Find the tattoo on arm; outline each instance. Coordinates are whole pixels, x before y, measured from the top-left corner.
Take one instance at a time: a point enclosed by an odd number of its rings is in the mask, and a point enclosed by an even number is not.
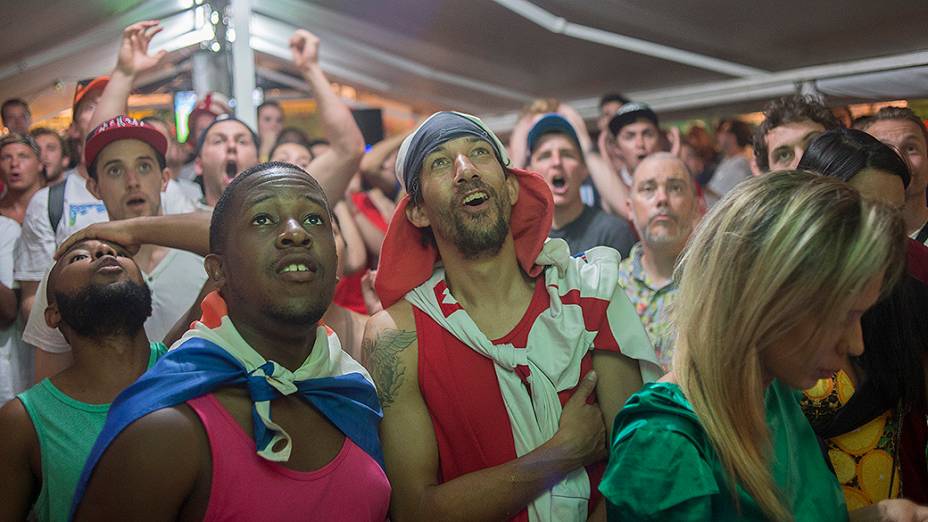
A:
[[[390,406],[394,402],[396,394],[405,378],[406,367],[400,361],[399,354],[411,345],[416,339],[416,333],[412,331],[388,329],[382,332],[374,339],[365,339],[362,344],[363,355],[377,387],[377,393],[383,408]]]

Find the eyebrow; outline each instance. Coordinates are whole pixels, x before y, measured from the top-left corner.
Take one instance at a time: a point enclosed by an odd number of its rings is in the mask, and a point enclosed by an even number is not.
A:
[[[466,136],[465,138],[468,144],[472,144],[478,142],[482,142],[486,143],[490,145],[485,139],[473,136]],[[426,157],[438,152],[449,152],[444,143],[439,145],[428,153]]]
[[[259,193],[246,199],[243,204],[243,208],[249,208],[271,199],[278,197],[277,195],[270,192],[259,192]],[[325,202],[319,195],[305,191],[300,197],[311,202],[323,207],[325,207]]]

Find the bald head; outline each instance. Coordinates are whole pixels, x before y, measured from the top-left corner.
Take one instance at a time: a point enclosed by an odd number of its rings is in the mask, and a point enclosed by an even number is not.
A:
[[[633,223],[641,239],[645,246],[656,247],[670,246],[674,249],[682,249],[692,230],[698,217],[698,205],[695,184],[684,162],[674,154],[660,152],[648,156],[634,170],[631,194],[628,203]]]
[[[657,152],[648,156],[640,162],[638,166],[633,172],[633,179],[652,177],[658,171],[673,171],[677,177],[685,179],[690,187],[695,190],[695,186],[693,182],[688,168],[683,160],[673,153],[667,152]]]

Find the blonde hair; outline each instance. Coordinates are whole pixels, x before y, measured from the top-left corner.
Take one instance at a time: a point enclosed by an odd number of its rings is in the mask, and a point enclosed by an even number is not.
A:
[[[769,519],[792,520],[789,506],[784,505],[770,472],[772,446],[764,409],[765,372],[759,355],[811,314],[822,324],[840,320],[848,314],[851,296],[877,274],[886,269],[886,290],[899,276],[904,267],[905,237],[901,216],[890,208],[863,200],[857,192],[841,181],[801,171],[782,171],[740,183],[702,222],[682,256],[674,275],[680,288],[672,314],[678,336],[673,364],[677,382],[692,405],[730,478],[731,493],[737,504],[736,485],[741,485],[755,500]]]

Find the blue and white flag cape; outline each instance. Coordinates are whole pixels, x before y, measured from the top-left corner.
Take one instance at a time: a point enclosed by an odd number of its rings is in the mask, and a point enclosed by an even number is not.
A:
[[[283,462],[288,461],[292,447],[290,435],[271,420],[270,401],[281,396],[298,393],[350,439],[383,467],[383,458],[378,432],[382,412],[372,380],[366,370],[343,351],[336,335],[322,325],[318,327],[315,344],[309,357],[294,373],[272,361],[267,361],[250,347],[236,330],[228,315],[225,302],[215,291],[202,301],[203,317],[172,348],[159,362],[119,395],[112,404],[105,425],[88,458],[75,491],[71,512],[71,519],[84,494],[95,467],[108,447],[123,430],[135,421],[152,412],[177,405],[226,386],[242,386],[248,389],[254,404],[252,410],[257,455],[271,461]]]

